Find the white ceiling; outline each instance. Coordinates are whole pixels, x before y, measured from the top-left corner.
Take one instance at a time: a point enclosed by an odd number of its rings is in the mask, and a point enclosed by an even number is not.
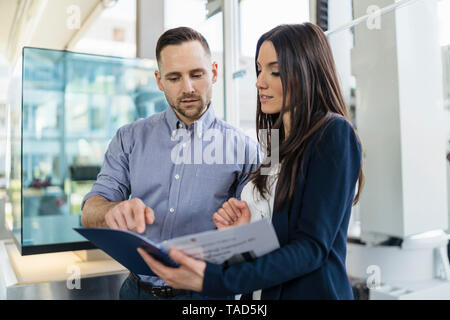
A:
[[[13,21],[19,0],[0,0],[0,54],[5,52],[7,44]]]
[[[36,32],[29,46],[33,46],[56,49],[64,49],[69,42],[78,30],[70,30],[67,25],[67,22],[70,14],[66,13],[69,6],[75,5],[80,8],[81,18],[81,23],[86,22],[87,17],[92,13],[101,1],[99,0],[47,0],[48,4],[43,13],[42,17],[37,25]],[[98,17],[100,12],[98,12]]]
[[[80,35],[87,31],[88,27],[100,14],[104,8],[101,0],[0,0],[0,55],[5,55],[10,62],[14,62],[20,54],[23,46],[27,46],[56,49],[66,49],[73,39],[79,39]],[[76,6],[80,11],[80,29],[70,29],[68,26],[68,21],[73,13],[68,10],[70,6]],[[25,9],[22,15],[19,15],[21,4]]]

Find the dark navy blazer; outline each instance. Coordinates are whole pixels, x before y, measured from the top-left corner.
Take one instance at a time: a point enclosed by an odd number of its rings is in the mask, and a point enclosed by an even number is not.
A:
[[[219,296],[250,293],[263,288],[261,299],[354,299],[345,266],[347,231],[355,190],[361,167],[361,147],[350,123],[343,118],[339,117],[331,120],[321,129],[314,134],[305,151],[304,175],[299,174],[291,207],[285,206],[281,211],[273,213],[272,221],[280,243],[280,248],[252,261],[226,267],[219,265],[207,263],[202,291],[206,296]]]

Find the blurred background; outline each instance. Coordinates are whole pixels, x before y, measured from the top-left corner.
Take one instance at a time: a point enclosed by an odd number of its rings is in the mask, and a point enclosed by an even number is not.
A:
[[[310,22],[320,25],[327,34],[332,48],[349,113],[363,143],[366,183],[361,202],[353,208],[349,234],[348,262],[349,277],[360,280],[363,288],[356,294],[368,297],[367,267],[375,265],[383,271],[383,276],[372,291],[372,297],[428,297],[417,293],[424,288],[438,288],[444,298],[450,299],[450,289],[439,286],[450,278],[447,248],[450,210],[450,0],[92,0],[0,0],[0,239],[12,239],[22,255],[38,254],[92,248],[72,228],[80,225],[80,207],[82,198],[90,189],[100,168],[109,141],[120,126],[165,110],[168,106],[154,79],[156,41],[166,29],[188,25],[203,34],[211,47],[213,59],[219,64],[219,78],[213,90],[213,102],[216,115],[255,138],[256,97],[254,57],[257,40],[263,33],[280,24]],[[418,258],[425,263],[408,273],[403,269]],[[381,283],[400,283],[387,289],[380,289]],[[421,283],[411,285],[404,289],[403,283]]]
[[[2,27],[0,41],[2,97],[1,103],[3,142],[0,164],[2,187],[8,190],[6,205],[6,222],[25,253],[57,250],[59,244],[83,241],[81,237],[72,231],[72,227],[79,225],[81,201],[92,185],[100,168],[109,141],[120,126],[164,110],[167,106],[163,93],[158,90],[154,77],[156,41],[164,30],[179,26],[189,26],[201,32],[207,39],[212,51],[213,59],[219,64],[219,76],[213,92],[213,102],[217,116],[243,129],[255,139],[256,97],[254,55],[257,40],[262,33],[279,24],[310,21],[309,1],[281,1],[275,8],[270,0],[233,2],[190,0],[143,1],[128,0],[108,1],[24,1],[2,0],[0,4]]]

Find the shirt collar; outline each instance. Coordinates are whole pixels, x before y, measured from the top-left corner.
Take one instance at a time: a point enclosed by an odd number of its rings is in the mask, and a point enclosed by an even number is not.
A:
[[[201,138],[205,130],[209,129],[213,122],[215,118],[215,114],[212,103],[210,103],[209,107],[201,117],[193,123],[191,125],[189,128],[186,128],[185,124],[180,120],[170,105],[165,112],[166,120],[172,133],[178,129],[182,128],[187,129],[193,128],[199,138]]]

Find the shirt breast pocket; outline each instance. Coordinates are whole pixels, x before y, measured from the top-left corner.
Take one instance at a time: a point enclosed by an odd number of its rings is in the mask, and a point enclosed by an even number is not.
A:
[[[205,207],[219,202],[228,200],[234,181],[235,183],[236,177],[235,169],[230,165],[213,165],[201,164],[196,168],[195,175],[195,189],[191,198],[191,204],[196,207],[201,206]],[[199,192],[204,194],[195,194]],[[205,203],[206,199],[209,203]]]
[[[232,169],[227,165],[214,165],[202,164],[198,166],[197,166],[195,174],[196,178],[200,178],[200,179],[204,178],[208,179],[221,180],[229,178],[231,175],[234,179],[234,173]]]

